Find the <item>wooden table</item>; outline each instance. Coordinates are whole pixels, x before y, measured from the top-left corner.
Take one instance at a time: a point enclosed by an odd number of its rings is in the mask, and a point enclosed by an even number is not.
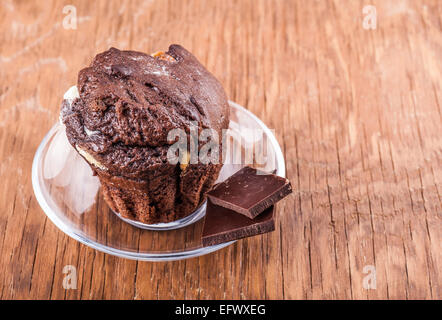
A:
[[[3,1],[0,5],[0,253],[0,296],[4,299],[52,298],[59,299],[313,299],[417,299],[442,299],[442,287],[442,7],[440,1],[292,1],[288,0],[182,1],[69,1],[76,9],[77,29],[68,29],[72,10],[60,1]],[[95,54],[112,46],[148,52],[166,49],[170,43],[178,43],[192,51],[223,84],[230,99],[242,104],[261,118],[276,134],[285,155],[288,176],[295,192],[278,206],[276,232],[243,240],[216,253],[187,260],[159,263],[130,261],[98,252],[71,239],[56,228],[46,217],[33,194],[30,175],[33,156],[42,138],[57,119],[63,93],[76,81],[78,70],[87,65]],[[66,290],[62,287],[64,265],[77,267],[78,288]],[[363,7],[372,4],[378,17],[374,26],[373,7]]]

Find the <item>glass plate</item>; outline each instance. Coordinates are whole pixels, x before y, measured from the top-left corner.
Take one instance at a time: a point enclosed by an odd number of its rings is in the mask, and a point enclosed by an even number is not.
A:
[[[124,258],[151,261],[178,260],[208,254],[232,244],[234,241],[212,246],[202,246],[201,238],[205,209],[205,203],[182,222],[175,222],[167,226],[159,226],[163,230],[148,230],[140,226],[133,225],[132,221],[124,221],[108,207],[99,191],[100,185],[97,177],[92,175],[92,171],[89,166],[68,143],[63,125],[56,123],[44,138],[37,150],[33,161],[32,172],[32,182],[35,195],[41,207],[47,216],[58,228],[69,236],[97,250]],[[285,164],[281,149],[272,131],[260,120],[250,112],[234,102],[229,102],[231,115],[228,134],[226,140],[231,143],[225,155],[226,160],[217,182],[222,181],[247,164],[269,172],[275,172],[280,176],[285,177]],[[261,154],[258,150],[264,150]],[[231,150],[241,150],[236,152]]]

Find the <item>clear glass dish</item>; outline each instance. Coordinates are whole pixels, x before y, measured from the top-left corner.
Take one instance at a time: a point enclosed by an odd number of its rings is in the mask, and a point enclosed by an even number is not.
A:
[[[128,221],[112,211],[105,202],[99,189],[100,185],[97,177],[93,176],[90,167],[78,154],[67,141],[63,125],[56,123],[44,138],[37,150],[33,161],[32,172],[32,182],[35,195],[41,207],[49,219],[64,233],[86,245],[103,252],[124,258],[151,261],[178,260],[207,254],[230,245],[233,241],[213,246],[202,247],[201,236],[205,211],[205,203],[190,216],[168,224],[146,225],[137,225],[137,221]],[[235,147],[229,148],[225,156],[226,160],[217,182],[222,181],[247,164],[285,177],[285,164],[281,149],[272,131],[260,120],[250,112],[234,102],[229,102],[231,114],[227,140]],[[253,154],[257,150],[264,150],[264,156]],[[236,153],[229,150],[241,150]]]

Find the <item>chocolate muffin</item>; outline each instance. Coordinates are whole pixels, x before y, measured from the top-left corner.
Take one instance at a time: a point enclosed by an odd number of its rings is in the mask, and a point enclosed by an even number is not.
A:
[[[133,51],[122,51],[112,48],[96,56],[90,66],[80,71],[77,84],[78,96],[72,99],[64,99],[62,104],[61,119],[65,125],[68,140],[89,164],[100,180],[104,197],[109,206],[123,217],[150,224],[177,220],[195,211],[205,200],[205,194],[215,182],[221,168],[221,160],[217,163],[190,163],[185,156],[181,163],[171,164],[167,157],[168,148],[177,141],[168,139],[169,130],[183,129],[190,144],[192,126],[200,132],[204,129],[213,129],[221,138],[223,129],[227,129],[229,121],[229,109],[226,95],[221,85],[197,60],[192,54],[179,45],[171,45],[168,51],[150,55]],[[218,150],[220,155],[222,146],[220,141]]]

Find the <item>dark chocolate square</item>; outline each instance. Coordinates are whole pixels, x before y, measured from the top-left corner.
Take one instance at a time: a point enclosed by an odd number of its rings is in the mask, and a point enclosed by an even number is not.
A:
[[[290,182],[286,179],[273,174],[269,174],[250,167],[244,167],[236,173],[223,182],[214,187],[207,195],[212,203],[240,213],[252,219],[277,202],[292,192],[291,186]]]
[[[275,230],[274,215],[275,210],[274,206],[267,208],[264,212],[254,219],[249,218],[236,212],[223,207],[218,206],[212,203],[208,199],[202,238],[203,246],[209,246],[256,235],[270,232]]]

